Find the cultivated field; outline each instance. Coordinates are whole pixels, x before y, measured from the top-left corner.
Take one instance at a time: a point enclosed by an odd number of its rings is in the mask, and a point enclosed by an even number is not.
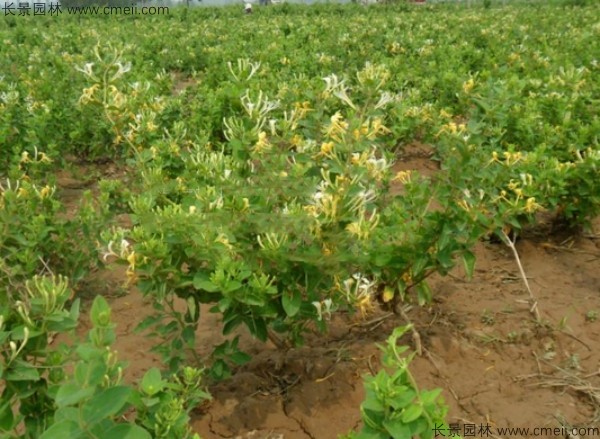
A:
[[[571,1],[527,5],[274,5],[244,15],[240,8],[171,9],[166,16],[9,16],[0,21],[0,363],[0,438],[313,438],[552,437],[600,436],[600,142],[600,6]]]

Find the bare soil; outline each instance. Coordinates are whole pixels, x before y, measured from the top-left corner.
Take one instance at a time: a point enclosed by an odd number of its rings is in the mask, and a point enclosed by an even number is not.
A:
[[[468,281],[460,265],[447,276],[433,278],[434,303],[427,308],[411,308],[407,313],[421,335],[424,354],[414,360],[411,367],[421,388],[442,388],[444,398],[450,408],[449,421],[464,424],[489,425],[493,427],[524,427],[599,426],[600,420],[600,235],[592,233],[549,233],[550,227],[542,224],[524,235],[516,244],[543,322],[536,322],[530,309],[529,297],[510,249],[503,245],[481,242],[476,248],[477,263],[473,279]],[[194,414],[193,428],[204,438],[307,439],[332,439],[360,425],[360,405],[364,396],[362,375],[376,372],[381,365],[375,343],[384,341],[394,328],[406,323],[401,317],[379,311],[364,318],[346,315],[335,315],[327,335],[309,334],[305,346],[281,352],[271,345],[254,340],[242,331],[240,345],[254,358],[230,379],[209,388],[214,398],[210,404]],[[161,365],[159,358],[151,353],[152,340],[133,333],[135,326],[153,310],[135,289],[123,288],[124,272],[121,268],[100,270],[92,275],[86,295],[100,293],[110,298],[117,329],[116,351],[131,364],[125,374],[126,381],[135,382],[151,367]],[[200,354],[206,354],[222,341],[219,318],[205,310],[198,332]],[[426,150],[418,146],[416,155],[408,156],[398,170],[416,169],[424,173],[434,172],[436,165],[431,163]],[[71,199],[75,187],[64,192]],[[600,221],[595,221],[594,230],[600,232]]]

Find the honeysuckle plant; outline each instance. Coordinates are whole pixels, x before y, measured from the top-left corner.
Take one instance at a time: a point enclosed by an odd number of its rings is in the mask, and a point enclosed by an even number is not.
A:
[[[340,310],[360,311],[363,315],[373,310],[378,299],[400,305],[417,288],[418,302],[424,304],[432,298],[424,279],[436,271],[447,272],[478,235],[469,226],[468,216],[451,204],[452,192],[408,174],[396,176],[390,171],[394,160],[385,147],[390,131],[383,123],[383,110],[398,99],[383,87],[390,76],[388,69],[367,63],[356,75],[360,87],[351,94],[343,79],[327,75],[317,101],[281,111],[280,104],[259,91],[245,93],[241,99],[243,112],[224,119],[225,143],[220,150],[210,145],[193,145],[175,150],[166,142],[155,144],[149,152],[140,154],[141,183],[146,189],[131,201],[135,226],[131,231],[119,230],[105,234],[106,251],[129,266],[128,275],[144,294],[154,298],[158,313],[142,324],[142,328],[151,327],[165,342],[158,347],[174,368],[190,357],[197,359],[194,340],[202,303],[211,305],[210,312],[221,314],[225,336],[242,324],[258,339],[284,346],[287,338],[294,343],[302,342],[302,332],[311,327],[325,330],[327,317]],[[218,348],[212,371],[217,376],[227,375],[229,366],[226,351],[237,365],[248,359],[237,351],[236,337]],[[392,195],[389,189],[395,178],[405,182],[404,193]],[[442,214],[428,209],[435,198],[445,203]],[[185,300],[187,310],[177,311],[176,298]],[[339,107],[327,114],[334,98]],[[471,269],[473,261],[470,253],[466,258]]]
[[[85,152],[94,159],[105,154],[106,145],[113,145],[112,151],[118,156],[124,156],[136,154],[140,144],[154,138],[158,129],[157,118],[166,106],[162,97],[150,95],[151,83],[147,81],[138,81],[125,83],[124,79],[132,68],[131,63],[123,59],[124,51],[132,50],[130,46],[120,49],[108,44],[103,46],[99,43],[94,46],[94,60],[86,63],[82,66],[75,66],[75,70],[84,76],[88,86],[83,89],[77,103],[84,120],[88,121],[89,125],[80,127],[84,129],[95,128],[95,132],[90,135],[90,144]],[[159,85],[164,82],[165,75],[158,73],[155,79]]]
[[[16,178],[8,178],[0,183],[0,291],[10,295],[13,290],[21,285],[23,281],[37,274],[62,272],[70,275],[74,283],[79,282],[98,262],[95,244],[99,231],[106,221],[105,210],[95,202],[90,192],[84,193],[78,211],[69,218],[65,214],[65,207],[58,198],[56,185],[47,183],[40,178],[34,177],[40,172],[32,168],[35,158],[23,153],[21,160],[22,167],[15,171]],[[31,171],[32,177],[22,171]]]
[[[412,328],[408,325],[396,328],[383,345],[378,346],[382,353],[383,368],[374,376],[365,376],[364,383],[366,394],[365,399],[361,405],[361,418],[363,426],[358,430],[338,438],[343,439],[365,439],[369,438],[384,439],[397,439],[412,438],[429,439],[446,434],[449,430],[446,419],[448,408],[440,395],[441,389],[428,390],[420,389],[409,367],[416,353],[407,353],[409,347],[398,345],[399,339]],[[457,433],[455,437],[460,437]]]
[[[78,342],[64,343],[65,337],[72,336],[79,320],[79,299],[72,300],[74,293],[69,286],[68,279],[61,276],[34,276],[13,296],[4,295],[0,297],[0,377],[4,383],[0,397],[0,436],[8,438],[32,438],[55,439],[69,437],[126,438],[199,438],[191,430],[189,412],[211,396],[203,389],[205,377],[204,370],[186,367],[175,375],[163,376],[158,369],[150,369],[144,376],[138,388],[124,383],[122,378],[125,365],[112,348],[115,336],[110,307],[103,297],[97,296],[90,309],[91,328],[86,339]],[[135,409],[135,420],[123,418]],[[53,340],[59,333],[64,340],[59,344]]]

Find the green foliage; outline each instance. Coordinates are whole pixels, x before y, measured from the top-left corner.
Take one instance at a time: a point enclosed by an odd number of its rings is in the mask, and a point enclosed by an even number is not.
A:
[[[598,85],[591,78],[595,63],[575,46],[549,31],[557,23],[542,21],[547,33],[537,35],[556,61],[521,44],[530,34],[540,12],[516,7],[476,15],[477,26],[462,29],[459,38],[448,24],[462,15],[460,11],[442,23],[434,19],[443,7],[428,16],[428,30],[407,30],[402,38],[395,32],[393,15],[349,8],[291,8],[285,13],[264,12],[277,24],[252,33],[242,23],[234,39],[220,35],[220,46],[198,48],[203,55],[202,69],[189,71],[191,84],[181,94],[162,100],[159,107],[148,106],[137,92],[132,102],[148,110],[135,116],[146,123],[130,124],[123,107],[107,105],[129,99],[93,70],[81,69],[96,87],[89,103],[130,146],[137,190],[131,192],[105,187],[122,210],[130,207],[135,228],[106,233],[104,242],[128,268],[129,277],[145,295],[153,296],[157,313],[142,325],[164,341],[157,347],[173,371],[190,358],[197,361],[194,340],[201,304],[209,304],[209,312],[221,314],[225,336],[243,324],[257,339],[279,342],[277,332],[299,344],[306,329],[325,329],[328,316],[341,308],[368,312],[377,299],[394,308],[404,301],[428,304],[433,294],[425,280],[434,273],[446,274],[460,258],[470,276],[476,263],[471,247],[481,238],[508,228],[519,231],[541,210],[552,210],[573,222],[588,222],[598,211],[596,119],[588,106]],[[392,175],[393,154],[415,139],[431,142],[442,169],[430,178],[409,170]],[[223,377],[247,358],[231,339],[214,353],[212,376]],[[352,24],[338,24],[316,42],[307,40],[323,13],[352,15]],[[97,56],[106,72],[125,72],[122,53],[96,47]],[[295,61],[267,41],[280,33],[290,43],[305,42],[306,51]],[[453,36],[466,42],[459,52],[448,44],[432,45],[431,31],[451,42]],[[507,36],[498,24],[518,20],[523,24]],[[367,29],[359,45],[347,30],[361,26]],[[239,42],[252,56],[236,59],[233,42]],[[424,15],[409,10],[402,19],[422,23]],[[194,49],[179,52],[179,61],[199,57]],[[217,36],[218,21],[203,34],[209,39]],[[572,39],[592,43],[587,32],[578,32]],[[177,311],[176,301],[184,300],[188,310]],[[153,128],[160,122],[164,128],[162,134]],[[572,12],[571,20],[586,19]],[[265,52],[255,41],[265,41]],[[317,50],[316,62],[308,62]],[[376,22],[378,33],[369,31]]]
[[[108,222],[102,207],[95,203],[90,192],[84,193],[78,211],[68,217],[64,206],[56,197],[56,186],[49,184],[39,184],[27,175],[19,172],[18,177],[0,183],[0,291],[10,296],[12,291],[20,286],[24,280],[42,272],[55,272],[66,273],[77,284],[98,262],[95,243],[101,229]],[[24,155],[21,160],[24,165],[33,160]],[[41,160],[47,157],[41,153]]]
[[[440,395],[441,389],[429,390],[420,390],[409,368],[415,353],[403,355],[409,348],[405,346],[398,346],[398,339],[410,330],[410,326],[398,327],[388,339],[386,345],[378,347],[384,352],[382,357],[384,369],[380,370],[375,376],[368,376],[364,377],[366,394],[365,399],[361,406],[361,415],[363,426],[358,432],[353,432],[343,437],[347,439],[398,439],[415,438],[430,439],[436,436],[435,431],[447,431],[446,417],[448,409]]]
[[[252,78],[260,73],[260,66],[241,59],[227,66],[237,88],[246,87],[240,102],[243,112],[225,119],[223,151],[195,144],[181,149],[170,137],[137,155],[144,191],[131,199],[135,229],[105,234],[109,252],[129,265],[129,274],[144,294],[153,296],[158,314],[144,321],[142,328],[155,327],[153,334],[165,340],[158,348],[174,371],[190,355],[195,357],[194,338],[201,304],[211,304],[210,312],[222,314],[224,336],[243,324],[259,341],[274,340],[274,332],[284,333],[295,343],[302,343],[302,332],[312,325],[325,330],[324,307],[328,313],[343,308],[369,312],[381,284],[396,284],[395,301],[408,300],[412,289],[421,305],[431,300],[431,292],[424,281],[433,271],[447,272],[455,261],[478,237],[467,214],[452,205],[454,192],[441,183],[404,176],[406,194],[391,195],[390,155],[383,144],[390,132],[383,124],[384,110],[398,98],[384,88],[391,75],[385,67],[367,63],[359,72],[352,96],[345,81],[333,75],[324,78],[324,84],[313,92],[314,103],[306,101],[282,112],[279,101],[269,99],[261,90],[256,90]],[[213,376],[227,376],[230,363],[239,364],[247,359],[233,343],[215,351]],[[188,307],[185,313],[175,310],[175,296],[186,301]],[[433,200],[444,201],[445,210],[434,212],[428,209]]]
[[[37,437],[52,423],[53,403],[53,386],[61,382],[65,377],[63,367],[67,354],[65,349],[50,349],[49,344],[49,335],[56,332],[67,333],[76,327],[79,314],[79,300],[72,302],[70,310],[66,310],[65,306],[71,294],[65,278],[46,278],[36,277],[17,290],[17,295],[0,295],[0,376],[5,384],[0,400],[1,407],[0,422],[0,432],[16,431],[19,425],[26,426],[26,434],[22,437],[31,438]]]
[[[200,376],[190,369],[176,380],[150,371],[138,392],[120,384],[118,363],[104,351],[114,339],[108,308],[99,301],[95,306],[93,330],[81,349],[47,352],[42,331],[72,328],[77,309],[47,318],[48,329],[25,336],[22,309],[38,302],[21,297],[27,279],[45,272],[65,273],[76,283],[94,263],[98,230],[103,229],[104,258],[113,257],[128,266],[127,277],[152,299],[156,312],[138,328],[149,329],[171,373],[187,364],[212,362],[208,375],[219,380],[249,360],[233,331],[242,326],[261,341],[302,343],[305,330],[325,330],[330,315],[341,310],[368,313],[378,301],[393,309],[409,301],[424,305],[433,298],[426,279],[434,273],[446,274],[460,261],[470,277],[475,269],[474,244],[487,235],[532,224],[543,209],[572,224],[585,224],[598,215],[600,203],[597,98],[598,8],[571,0],[551,4],[466,8],[452,4],[418,7],[401,3],[366,8],[359,5],[289,5],[260,9],[249,20],[236,8],[173,9],[167,17],[60,16],[50,21],[8,17],[0,23],[3,52],[0,63],[0,174],[8,179],[0,188],[0,290],[5,322],[10,322],[4,352],[9,404],[3,398],[0,424],[25,426],[32,438],[43,433],[74,437],[81,431],[107,431],[115,437],[147,433],[154,437],[186,437],[187,400],[199,401],[206,396],[193,393]],[[75,217],[67,215],[47,175],[70,156],[91,160],[127,160],[128,179],[100,181],[97,205],[89,192]],[[227,340],[207,359],[198,357],[195,336],[201,310],[220,315]],[[373,423],[399,436],[407,431],[384,416],[412,425],[426,407],[418,402],[410,412],[388,410]],[[424,144],[440,167],[433,175],[419,175],[405,158]],[[67,357],[92,378],[81,395],[78,382],[60,375]],[[133,228],[107,230],[107,212],[130,215]],[[135,424],[118,424],[119,416],[132,408],[143,414]],[[383,375],[378,378],[389,390],[397,384]],[[49,366],[48,378],[29,362]],[[101,369],[108,381],[97,382],[94,374]],[[103,404],[109,398],[122,402],[109,409]],[[97,407],[105,419],[94,417],[91,407]],[[60,417],[52,411],[58,397]]]
[[[51,334],[70,334],[77,324],[79,313],[79,301],[74,301],[69,312],[64,308],[71,294],[65,277],[49,278],[36,277],[27,283],[19,299],[12,307],[6,302],[0,303],[0,340],[2,355],[0,359],[0,376],[6,384],[0,397],[0,434],[4,437],[55,439],[67,437],[128,438],[194,438],[189,426],[189,411],[210,397],[202,388],[204,371],[188,367],[164,380],[157,368],[149,370],[142,379],[139,390],[122,383],[122,373],[125,366],[110,347],[116,339],[109,304],[100,296],[96,297],[90,311],[91,328],[85,341],[71,344],[51,345],[49,341]],[[134,422],[123,417],[133,409],[136,414]],[[66,370],[73,370],[68,376]]]

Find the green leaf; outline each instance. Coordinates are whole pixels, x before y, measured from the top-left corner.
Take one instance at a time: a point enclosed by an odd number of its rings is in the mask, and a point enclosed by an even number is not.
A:
[[[142,390],[148,395],[152,396],[163,390],[166,384],[163,380],[159,368],[152,368],[146,372],[142,380],[141,385]]]
[[[364,426],[362,430],[357,433],[352,439],[390,439],[390,435],[383,431],[378,431],[368,426]]]
[[[373,390],[368,389],[366,393],[366,397],[364,402],[362,404],[362,409],[369,410],[375,412],[384,412],[385,408],[383,404],[378,400]]]
[[[431,302],[432,296],[432,292],[429,286],[426,281],[422,281],[416,286],[418,303],[421,307],[427,303]]]
[[[94,299],[91,309],[90,313],[90,317],[92,322],[95,327],[106,327],[110,325],[111,314],[111,310],[109,304],[103,296],[99,295]]]
[[[55,413],[54,418],[54,422],[57,423],[64,420],[69,420],[78,423],[79,419],[79,409],[76,407],[64,407],[59,409]]]
[[[474,269],[476,258],[474,254],[470,251],[466,250],[463,255],[462,257],[466,273],[469,280],[473,278]]]
[[[92,425],[102,420],[110,417],[116,414],[123,409],[132,391],[131,387],[123,386],[118,386],[116,387],[109,388],[96,395],[85,403],[83,407],[83,419],[87,424]]]
[[[9,400],[0,406],[0,431],[8,431],[13,428],[14,420],[14,416],[11,405],[11,401]]]
[[[214,363],[210,370],[211,374],[215,379],[220,380],[228,377],[231,373],[229,368],[225,362],[224,360],[219,359]]]
[[[426,256],[422,257],[417,257],[413,264],[413,266],[412,270],[415,276],[417,276],[421,274],[427,267],[429,265],[430,261],[429,257]]]
[[[233,314],[226,319],[227,320],[224,319],[223,323],[223,327],[222,331],[223,335],[227,335],[231,333],[235,328],[241,324],[243,320],[242,319],[239,315],[231,313]]]
[[[70,316],[74,321],[78,321],[80,313],[80,299],[78,298],[73,301],[70,311]]]
[[[268,337],[267,327],[265,321],[261,318],[251,317],[244,320],[252,335],[259,339],[261,341],[266,342]]]
[[[203,290],[212,293],[219,292],[219,287],[214,284],[207,278],[205,273],[199,272],[194,276],[193,283],[194,288],[198,290]]]
[[[102,356],[103,352],[96,347],[89,343],[85,343],[77,346],[76,352],[80,359],[86,362],[89,362]]]
[[[236,298],[238,302],[251,306],[254,306],[261,307],[265,305],[265,300],[260,296],[256,294],[251,294],[253,293],[249,292],[245,294],[238,294]]]
[[[302,300],[301,294],[298,292],[289,292],[291,293],[284,292],[282,296],[282,305],[286,314],[290,317],[295,316],[301,308]]]
[[[424,439],[428,436],[430,437],[434,436],[433,433],[435,430],[427,419],[425,417],[421,417],[415,421],[410,424],[411,434],[414,436],[420,437]],[[434,425],[433,426],[438,425],[438,426],[443,422],[437,421],[434,418],[432,421]]]
[[[11,364],[10,368],[5,371],[4,378],[7,381],[36,381],[40,379],[39,371],[31,364],[21,360],[16,360]]]
[[[190,348],[194,348],[196,340],[196,335],[194,326],[190,325],[187,325],[183,330],[181,334],[181,336],[186,345]]]
[[[419,405],[411,405],[403,411],[402,416],[402,422],[407,423],[409,423],[415,420],[421,416],[423,412],[423,408]]]
[[[187,311],[185,315],[185,320],[189,323],[193,323],[198,321],[200,312],[200,308],[197,301],[194,297],[191,296],[187,298]]]
[[[354,439],[390,439],[389,434],[383,431],[378,431],[368,426],[364,426],[362,430],[358,432]]]
[[[59,408],[68,406],[76,404],[83,400],[88,398],[92,396],[95,391],[95,387],[82,387],[75,383],[68,383],[62,386],[61,386],[57,393],[55,403]]]
[[[217,306],[218,310],[222,313],[226,312],[230,307],[232,303],[232,299],[227,297],[223,297],[218,303]],[[211,312],[217,312],[217,310],[213,311],[211,308]]]
[[[104,433],[99,436],[100,439],[152,439],[152,437],[148,431],[141,427],[137,425],[133,424],[119,424],[112,428],[111,428]]]
[[[406,390],[398,392],[400,393],[390,401],[390,405],[396,410],[400,410],[406,407],[415,399],[416,393],[411,389],[406,388]],[[401,387],[406,387],[405,385]]]
[[[225,293],[231,293],[241,288],[242,287],[242,283],[238,281],[234,280],[232,280],[228,282],[224,290]]]
[[[398,419],[393,420],[387,419],[382,422],[384,428],[386,429],[393,439],[406,439],[412,437],[410,428]]]
[[[442,389],[437,388],[439,389],[435,389],[426,391],[422,391],[420,395],[420,398],[423,404],[426,405],[434,403],[437,398],[441,394],[442,390]]]
[[[249,361],[250,361],[252,357],[244,352],[239,351],[234,353],[230,356],[231,361],[237,365],[240,366],[245,364]]]
[[[441,248],[440,246],[440,250],[437,254],[437,259],[439,263],[443,268],[448,268],[446,269],[452,268],[453,264],[453,258],[451,250],[448,248]]]
[[[68,420],[63,420],[53,425],[41,435],[39,439],[63,439],[67,438],[72,439],[76,439],[84,437],[84,432],[80,428],[76,422]]]
[[[152,315],[146,318],[140,322],[134,330],[134,333],[139,333],[155,325],[164,319],[166,317],[162,314],[158,314],[156,315]]]
[[[391,255],[387,253],[383,252],[378,252],[375,256],[375,261],[374,259],[375,266],[380,267],[386,267],[389,263],[391,259]]]
[[[96,358],[87,363],[81,362],[76,365],[74,377],[77,384],[81,387],[90,387],[102,384],[104,376],[107,372],[107,366],[104,360]]]

